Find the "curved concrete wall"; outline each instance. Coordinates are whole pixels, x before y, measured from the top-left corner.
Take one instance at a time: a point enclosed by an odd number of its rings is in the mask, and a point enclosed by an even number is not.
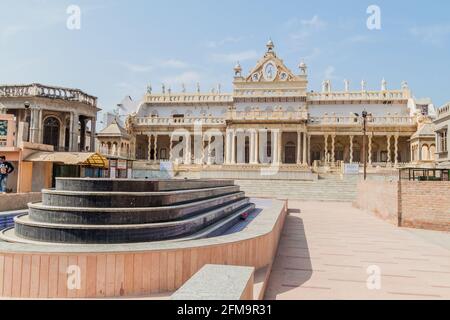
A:
[[[206,264],[249,266],[259,269],[272,264],[287,212],[287,203],[280,201],[272,201],[243,232],[215,238],[192,241],[121,245],[71,246],[43,246],[0,243],[0,297],[11,298],[97,298],[120,297],[136,297],[175,291],[179,288]]]

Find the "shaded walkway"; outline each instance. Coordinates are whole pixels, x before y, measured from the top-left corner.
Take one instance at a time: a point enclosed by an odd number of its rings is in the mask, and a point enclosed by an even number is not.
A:
[[[450,233],[436,233],[434,237],[421,235],[417,232],[398,228],[352,207],[350,203],[334,203],[290,201],[289,206],[291,213],[287,219],[266,293],[266,299],[445,299],[450,299],[450,249],[438,244],[447,237],[450,241]],[[381,272],[381,290],[369,290],[367,284],[369,276],[367,269],[372,266],[377,266]],[[438,237],[441,241],[431,241]]]

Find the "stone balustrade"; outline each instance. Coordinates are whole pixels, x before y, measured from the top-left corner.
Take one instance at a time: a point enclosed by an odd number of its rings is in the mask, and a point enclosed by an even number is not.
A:
[[[252,110],[254,111],[242,112],[236,111],[232,111],[228,112],[227,117],[228,120],[307,120],[308,114],[306,110],[300,111],[285,111],[281,110],[277,111],[258,111]]]
[[[321,117],[310,117],[310,125],[348,125],[362,125],[364,120],[360,117],[352,116],[325,116]],[[412,126],[416,124],[416,120],[414,117],[404,116],[385,116],[383,117],[374,117],[368,118],[367,126],[393,125],[401,125]]]
[[[41,85],[42,84],[33,84],[29,85],[12,85],[0,86],[0,97],[42,97],[54,99],[62,99],[62,100],[79,102],[95,107],[97,106],[97,98],[89,95],[85,93],[78,89],[74,89]]]
[[[144,102],[150,104],[156,104],[179,103],[229,103],[233,102],[233,96],[229,94],[212,93],[208,94],[188,94],[184,93],[180,94],[174,94],[161,94],[157,95],[153,94],[147,94],[144,99]]]
[[[178,118],[176,117],[172,118],[166,117],[137,117],[134,122],[137,125],[141,125],[154,126],[156,125],[171,126],[196,125],[194,124],[211,125],[215,125],[222,126],[227,124],[225,118],[205,117],[182,117]]]
[[[316,92],[308,93],[308,101],[334,101],[363,100],[405,100],[409,98],[405,91],[361,91],[359,92]]]
[[[450,115],[450,103],[447,103],[449,104],[442,106],[444,107],[439,108],[437,112],[438,113],[438,117],[440,118],[445,116]]]

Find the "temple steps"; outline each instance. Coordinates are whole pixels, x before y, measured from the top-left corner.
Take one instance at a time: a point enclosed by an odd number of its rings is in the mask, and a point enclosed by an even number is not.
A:
[[[264,197],[288,199],[307,201],[324,201],[351,202],[356,199],[357,191],[356,192],[357,179],[348,179],[344,180],[334,179],[321,179],[313,182],[303,181],[278,181],[280,180],[266,181],[238,180],[234,182],[240,186],[242,190],[249,196],[256,197]]]

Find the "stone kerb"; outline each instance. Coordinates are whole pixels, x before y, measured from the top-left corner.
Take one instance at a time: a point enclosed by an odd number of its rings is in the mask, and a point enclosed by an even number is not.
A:
[[[178,290],[172,295],[171,300],[217,300],[221,301],[244,300],[253,300],[253,288],[255,268],[251,267],[230,266],[218,265],[206,265]]]

